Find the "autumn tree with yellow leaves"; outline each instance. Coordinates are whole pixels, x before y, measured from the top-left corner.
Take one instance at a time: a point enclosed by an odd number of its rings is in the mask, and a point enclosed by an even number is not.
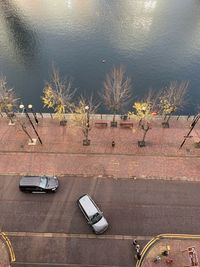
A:
[[[0,79],[0,111],[1,113],[5,113],[8,118],[12,124],[14,122],[13,120],[15,116],[15,109],[19,108],[18,107],[18,102],[19,98],[17,98],[13,89],[8,87],[6,78],[5,76],[1,76]]]
[[[65,122],[65,113],[70,112],[73,106],[72,99],[74,95],[76,90],[74,89],[73,91],[72,86],[72,84],[70,80],[62,80],[59,73],[58,69],[57,69],[53,67],[52,74],[51,82],[46,84],[43,90],[43,94],[42,99],[44,106],[44,107],[51,108],[54,110],[56,116],[60,121],[61,125],[65,125],[62,123]]]
[[[79,104],[76,104],[72,110],[71,119],[70,117],[72,124],[73,124],[81,128],[83,134],[85,138],[83,141],[83,145],[87,145],[86,146],[90,145],[89,135],[89,131],[92,129],[93,121],[91,118],[95,113],[98,107],[98,105],[93,104],[92,98],[89,100],[87,100],[83,97],[81,97],[78,103]]]
[[[151,128],[151,121],[154,113],[156,109],[156,104],[157,96],[151,92],[149,92],[148,96],[144,99],[141,101],[135,102],[133,106],[134,111],[128,113],[129,117],[138,120],[138,126],[143,132],[143,137],[141,141],[138,141],[138,146],[141,147],[145,146],[145,140],[147,133]]]
[[[163,89],[159,98],[159,104],[160,110],[162,115],[164,115],[164,120],[162,124],[164,128],[169,128],[169,122],[170,118],[177,110],[182,108],[186,103],[186,99],[185,98],[188,91],[189,82],[187,81],[182,81],[179,83],[176,81],[172,81],[167,87]]]

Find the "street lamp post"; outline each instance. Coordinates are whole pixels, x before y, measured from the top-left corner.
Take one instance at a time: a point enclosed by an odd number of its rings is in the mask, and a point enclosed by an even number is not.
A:
[[[143,114],[143,116],[139,121],[139,127],[144,131],[142,140],[140,141],[138,141],[138,146],[140,147],[144,147],[146,145],[145,142],[145,138],[147,133],[150,128],[150,124],[147,120],[146,118],[147,112],[147,107],[145,106],[143,106],[141,110]]]
[[[86,125],[88,129],[89,127],[89,106],[85,106],[85,108],[87,116],[87,120]]]
[[[23,110],[32,127],[37,136],[40,143],[41,145],[42,143],[42,141],[36,129],[35,128],[35,127],[26,109],[22,103],[19,107],[19,108]]]
[[[192,122],[190,126],[190,129],[186,136],[184,136],[184,139],[179,148],[180,150],[182,148],[188,137],[189,139],[190,135],[190,134],[194,128],[200,118],[200,114],[197,114]]]
[[[29,104],[28,107],[31,111],[34,117],[36,124],[40,123],[39,122],[36,114],[33,110],[33,108],[32,104]]]
[[[90,145],[90,140],[88,138],[89,129],[90,125],[89,122],[90,124],[90,116],[89,111],[90,113],[89,108],[89,106],[85,106],[86,116],[86,122],[85,135],[86,139],[84,140],[83,141],[83,145],[87,145],[86,146]]]

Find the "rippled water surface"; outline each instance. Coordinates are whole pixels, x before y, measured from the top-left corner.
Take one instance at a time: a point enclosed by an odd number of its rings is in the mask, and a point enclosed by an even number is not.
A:
[[[114,65],[125,64],[128,74],[132,79],[132,88],[135,99],[143,96],[150,88],[159,90],[171,80],[190,80],[189,103],[183,112],[194,113],[200,98],[199,80],[200,76],[200,0],[194,0],[33,0],[0,0],[0,72],[6,75],[10,86],[15,88],[17,95],[22,98],[24,103],[32,103],[37,111],[42,110],[41,96],[45,81],[49,79],[52,63],[59,67],[61,74],[66,76],[73,77],[73,84],[78,90],[78,94],[93,95],[97,97],[102,88],[102,84],[106,74]]]

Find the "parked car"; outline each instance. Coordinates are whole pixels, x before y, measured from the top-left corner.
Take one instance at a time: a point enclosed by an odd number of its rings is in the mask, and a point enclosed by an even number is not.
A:
[[[57,188],[58,188],[59,184],[57,177],[53,176],[25,176],[20,179],[19,187],[21,191],[25,192],[29,192],[34,193],[34,192],[43,193],[56,192]]]
[[[107,221],[103,215],[103,212],[98,208],[96,204],[89,195],[85,194],[79,198],[77,202],[79,207],[86,219],[88,223],[93,229],[93,230],[96,234],[100,234],[104,232],[105,232],[108,227],[109,226]]]

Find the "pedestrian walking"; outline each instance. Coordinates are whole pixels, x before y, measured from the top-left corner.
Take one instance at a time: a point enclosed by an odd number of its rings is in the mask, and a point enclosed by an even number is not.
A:
[[[115,141],[113,139],[112,143],[112,147],[115,147]]]
[[[136,239],[133,240],[133,244],[135,247],[138,243]]]
[[[169,251],[168,250],[164,250],[162,253],[163,256],[168,256],[169,255]]]
[[[158,254],[158,257],[157,255],[153,261],[156,263],[158,263],[161,259],[161,258]]]
[[[139,253],[138,252],[135,256],[136,261],[137,260],[140,260],[141,258],[141,254]]]
[[[141,252],[140,251],[140,245],[138,243],[135,247],[137,253]]]
[[[137,240],[135,238],[132,243],[135,248],[136,252],[139,253],[140,251],[140,245],[139,245]]]

